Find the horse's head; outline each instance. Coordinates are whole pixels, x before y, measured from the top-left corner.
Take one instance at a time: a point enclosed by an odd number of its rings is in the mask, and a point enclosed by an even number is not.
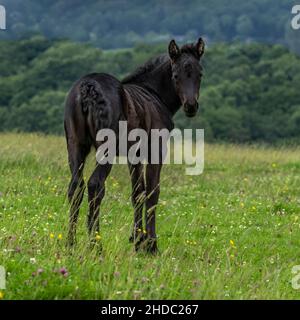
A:
[[[176,92],[180,99],[187,117],[192,117],[196,115],[198,108],[198,101],[201,82],[202,74],[202,68],[199,62],[204,52],[205,44],[201,37],[196,44],[189,44],[179,48],[174,40],[171,41],[169,45],[169,55],[171,60],[172,72],[172,79]]]

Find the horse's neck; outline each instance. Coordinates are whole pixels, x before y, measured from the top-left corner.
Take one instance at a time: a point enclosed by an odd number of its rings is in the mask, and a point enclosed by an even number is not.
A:
[[[172,81],[171,65],[170,62],[165,62],[159,67],[152,71],[143,83],[142,85],[147,89],[156,93],[159,98],[169,110],[173,116],[177,112],[181,105],[180,100],[174,88]]]

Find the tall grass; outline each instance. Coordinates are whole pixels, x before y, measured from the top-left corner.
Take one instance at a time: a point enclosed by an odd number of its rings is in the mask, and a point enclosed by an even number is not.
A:
[[[64,139],[60,137],[45,136],[33,134],[0,134],[0,262],[7,270],[7,289],[1,291],[3,299],[260,299],[299,298],[300,292],[292,288],[292,267],[300,263],[298,252],[300,244],[300,148],[223,145],[205,145],[205,172],[199,176],[185,176],[185,166],[177,165],[165,166],[162,173],[160,202],[158,208],[157,226],[160,252],[156,257],[136,252],[128,240],[133,220],[133,211],[131,206],[129,173],[126,166],[115,165],[107,181],[107,192],[101,208],[101,241],[104,249],[101,255],[89,249],[86,225],[87,202],[86,195],[81,209],[77,235],[77,246],[73,252],[68,251],[65,245],[68,221],[68,205],[66,199],[66,191],[70,176]],[[94,166],[94,156],[90,155],[85,174],[86,181]]]

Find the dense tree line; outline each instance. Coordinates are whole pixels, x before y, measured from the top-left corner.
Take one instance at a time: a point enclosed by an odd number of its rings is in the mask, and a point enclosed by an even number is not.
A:
[[[200,98],[200,112],[195,119],[187,119],[182,112],[176,116],[176,125],[181,128],[205,128],[206,140],[253,141],[261,140],[271,142],[283,139],[300,139],[300,58],[279,45],[269,45],[233,43],[215,45],[207,49],[203,62],[205,73]],[[133,71],[135,67],[143,63],[149,58],[162,52],[166,52],[167,43],[156,45],[139,45],[131,49],[110,50],[104,51],[85,44],[80,44],[65,40],[51,41],[40,36],[36,36],[26,40],[16,41],[2,41],[0,45],[0,130],[36,131],[48,133],[63,133],[63,107],[65,97],[72,83],[83,75],[92,72],[107,72],[121,78]]]
[[[8,31],[0,33],[0,38],[13,39],[18,39],[30,34],[38,33],[50,38],[66,38],[78,41],[89,42],[96,46],[107,49],[111,48],[130,47],[141,42],[155,42],[168,39],[175,36],[179,39],[188,40],[200,35],[204,35],[212,42],[239,40],[246,41],[251,40],[265,42],[286,44],[290,49],[300,52],[299,33],[291,29],[291,9],[295,1],[291,0],[251,0],[247,1],[233,0],[176,0],[172,1],[164,0],[150,0],[146,1],[134,0],[69,0],[0,0],[6,6],[8,18]]]

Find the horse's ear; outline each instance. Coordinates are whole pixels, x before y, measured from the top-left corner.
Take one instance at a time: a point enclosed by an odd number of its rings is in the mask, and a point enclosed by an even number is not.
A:
[[[176,40],[171,40],[171,42],[169,44],[169,55],[172,61],[175,61],[180,55],[180,50],[175,41]]]
[[[197,43],[196,46],[195,46],[198,58],[200,59],[204,53],[205,49],[205,44],[202,38],[199,38]]]

